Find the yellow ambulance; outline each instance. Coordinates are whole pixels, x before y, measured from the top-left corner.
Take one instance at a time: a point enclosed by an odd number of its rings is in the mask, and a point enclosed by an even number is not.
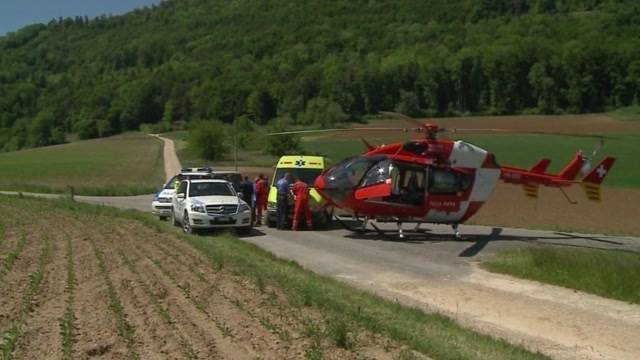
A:
[[[309,185],[310,189],[310,199],[309,204],[313,217],[314,226],[322,226],[327,224],[331,219],[331,215],[323,208],[324,200],[314,188],[315,179],[324,171],[327,165],[325,158],[320,156],[294,155],[286,155],[281,157],[275,167],[275,171],[271,180],[267,206],[267,225],[270,227],[275,227],[277,219],[277,193],[276,182],[288,173],[295,179],[299,178]],[[288,217],[290,220],[293,210],[293,204],[291,200],[289,208],[290,212]]]

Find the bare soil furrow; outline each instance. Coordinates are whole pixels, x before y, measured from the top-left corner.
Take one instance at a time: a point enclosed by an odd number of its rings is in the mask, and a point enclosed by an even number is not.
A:
[[[35,309],[25,321],[22,337],[16,350],[17,358],[32,359],[45,354],[50,358],[62,358],[62,342],[58,320],[64,313],[66,307],[65,300],[66,276],[65,246],[66,240],[65,234],[57,226],[63,222],[62,218],[55,217],[46,225],[48,241],[51,245],[47,270],[44,274],[40,294],[32,300]]]
[[[279,301],[275,291],[264,289],[263,294],[251,283],[240,279],[233,275],[213,271],[210,266],[193,263],[187,253],[196,251],[192,248],[178,250],[176,246],[171,250],[164,246],[168,244],[164,241],[158,241],[160,236],[153,237],[151,232],[152,240],[140,244],[145,254],[152,254],[155,250],[148,248],[151,243],[162,258],[151,260],[161,271],[167,273],[170,278],[176,273],[181,274],[181,287],[188,289],[188,294],[198,307],[210,313],[222,331],[233,337],[234,341],[251,344],[251,351],[277,351],[278,356],[298,357],[304,354],[304,349],[308,344],[302,333],[300,312]],[[255,339],[262,339],[266,336],[269,340],[263,343]],[[235,323],[241,326],[229,326]]]
[[[22,306],[22,299],[29,286],[29,274],[34,273],[38,266],[38,260],[41,246],[39,229],[32,228],[20,235],[21,250],[16,247],[18,251],[10,253],[16,255],[10,269],[4,267],[5,261],[0,266],[0,333],[5,331],[17,318],[20,313]]]
[[[95,241],[102,254],[116,292],[121,303],[128,322],[135,331],[135,349],[142,359],[166,357],[170,354],[174,354],[181,351],[180,343],[173,336],[173,331],[160,314],[154,311],[153,301],[136,282],[136,274],[130,270],[123,258],[118,253],[118,249],[122,248],[125,242],[136,241],[130,238],[123,239],[114,231],[106,227],[100,227],[103,236]]]
[[[16,345],[23,341],[25,322],[37,305],[38,296],[42,289],[42,283],[46,273],[46,267],[50,261],[51,245],[48,235],[42,234],[40,243],[41,247],[37,262],[37,266],[35,270],[28,275],[29,281],[21,302],[21,307],[13,322],[7,329],[3,329],[0,339],[0,355],[2,359],[11,359],[16,348]]]
[[[193,287],[187,282],[180,282],[175,273],[168,271],[163,259],[156,254],[149,254],[137,247],[133,251],[138,257],[138,262],[145,279],[159,296],[160,300],[171,313],[175,313],[174,317],[179,325],[180,329],[186,333],[191,340],[195,351],[200,358],[220,357],[218,346],[218,342],[224,342],[224,336],[209,316],[203,309],[191,292]]]
[[[183,297],[193,304],[192,308],[200,313],[199,317],[201,326],[217,331],[225,341],[218,340],[219,343],[227,343],[227,346],[219,346],[223,352],[226,348],[237,353],[241,351],[250,356],[259,355],[264,358],[280,358],[293,356],[283,347],[281,348],[282,341],[263,327],[259,321],[240,309],[225,297],[216,289],[217,284],[209,283],[201,281],[198,276],[190,272],[187,266],[175,262],[173,258],[167,256],[152,246],[147,242],[138,242],[139,249],[149,261],[151,271],[155,272],[159,280],[167,282],[166,287],[180,292]],[[180,274],[180,279],[176,278],[175,274]]]
[[[146,246],[151,245],[157,248],[165,258],[158,262],[168,273],[167,266],[175,266],[177,270],[170,272],[181,274],[184,281],[187,274],[194,275],[193,281],[185,282],[190,288],[189,293],[202,308],[208,311],[209,307],[198,299],[213,299],[213,295],[224,300],[214,306],[217,310],[232,305],[231,309],[226,308],[222,313],[226,314],[240,312],[253,323],[240,327],[240,332],[236,334],[232,333],[236,328],[226,324],[230,320],[215,314],[217,321],[222,323],[223,331],[233,335],[234,341],[250,342],[253,330],[259,329],[270,333],[272,344],[267,349],[287,350],[283,356],[292,357],[302,357],[317,342],[315,350],[322,352],[325,358],[345,359],[352,358],[362,359],[370,356],[377,359],[392,358],[399,353],[399,347],[391,342],[381,345],[382,341],[365,332],[349,334],[354,348],[346,349],[338,347],[325,338],[327,325],[318,311],[310,308],[293,306],[278,289],[268,284],[267,280],[260,278],[253,281],[234,275],[226,269],[217,271],[197,256],[197,250],[173,237],[156,233],[149,229],[145,232],[137,231],[152,240],[141,243],[146,253],[153,251]],[[205,285],[209,292],[202,295],[194,289],[198,287],[192,284],[197,281]],[[310,321],[321,329],[319,335],[309,331]],[[264,346],[254,345],[253,349],[264,349]]]
[[[118,336],[116,321],[109,308],[109,298],[106,285],[101,274],[91,243],[90,238],[96,234],[89,232],[90,228],[84,227],[81,236],[73,238],[74,258],[73,267],[78,270],[76,274],[77,282],[74,307],[77,317],[76,325],[77,329],[75,340],[75,353],[80,358],[126,359],[128,351],[125,342]],[[82,226],[83,222],[76,222],[75,226]]]
[[[126,345],[128,358],[133,359],[139,359],[139,354],[136,348],[135,335],[135,330],[127,319],[127,315],[121,301],[118,293],[115,287],[103,254],[97,246],[95,238],[89,238],[100,271],[107,290],[107,294],[109,301],[109,307],[114,317],[118,334]]]
[[[127,256],[122,250],[118,250],[119,255],[130,270],[132,272],[136,275],[136,282],[141,288],[151,301],[155,311],[165,322],[171,329],[173,337],[181,347],[181,350],[185,358],[190,359],[194,359],[198,358],[197,354],[192,345],[190,340],[180,331],[180,329],[176,323],[175,312],[169,311],[168,307],[163,304],[160,299],[166,297],[166,289],[157,289],[154,283],[146,282],[142,277],[138,269],[137,262],[141,259],[138,257],[132,258],[131,256]]]

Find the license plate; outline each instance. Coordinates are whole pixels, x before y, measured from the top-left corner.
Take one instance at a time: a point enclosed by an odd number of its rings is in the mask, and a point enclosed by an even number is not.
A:
[[[228,222],[232,219],[230,217],[222,216],[220,217],[218,217],[214,218],[214,221],[217,222]]]

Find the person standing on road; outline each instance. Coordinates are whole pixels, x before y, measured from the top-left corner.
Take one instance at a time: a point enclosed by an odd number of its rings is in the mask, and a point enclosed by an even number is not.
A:
[[[243,195],[243,200],[251,207],[252,219],[255,218],[255,212],[254,214],[255,204],[254,200],[255,190],[255,184],[249,180],[248,176],[244,176],[244,181],[242,181],[239,186],[240,190]]]
[[[309,208],[309,186],[301,179],[299,177],[293,185],[292,191],[294,199],[294,212],[292,228],[294,231],[298,230],[298,226],[300,221],[301,216],[304,215],[306,222],[307,226],[307,230],[311,230],[313,226],[312,223],[311,212]]]
[[[278,180],[276,184],[277,192],[277,228],[283,231],[286,227],[288,212],[289,191],[290,179],[290,174],[286,173],[282,178]]]
[[[268,193],[269,189],[267,185],[266,179],[264,175],[260,174],[256,180],[255,184],[256,190],[256,204],[257,218],[256,225],[261,225],[262,223],[263,213],[266,209],[268,198]]]

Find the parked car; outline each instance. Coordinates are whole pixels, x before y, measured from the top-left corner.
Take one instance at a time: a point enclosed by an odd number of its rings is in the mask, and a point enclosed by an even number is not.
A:
[[[152,214],[159,216],[160,220],[165,220],[171,216],[172,203],[172,199],[175,192],[176,183],[186,179],[206,179],[211,178],[211,168],[188,168],[182,169],[180,173],[171,178],[156,194],[152,202]]]
[[[211,170],[211,179],[222,179],[231,182],[236,192],[239,192],[239,186],[243,179],[242,175],[238,171],[215,170]]]
[[[245,201],[239,198],[231,183],[225,180],[213,179],[203,179],[201,180],[184,180],[180,182],[178,189],[172,200],[172,221],[175,226],[181,225],[185,233],[191,233],[198,229],[225,228],[234,228],[241,234],[246,234],[250,232],[253,226],[251,208]]]

